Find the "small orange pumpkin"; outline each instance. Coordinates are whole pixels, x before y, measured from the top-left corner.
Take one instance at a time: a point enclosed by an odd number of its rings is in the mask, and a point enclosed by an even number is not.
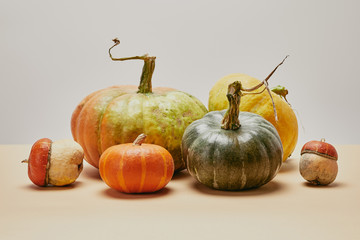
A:
[[[104,151],[99,160],[99,167],[100,175],[103,180],[108,186],[121,192],[130,193],[136,193],[155,192],[165,187],[172,178],[174,171],[174,163],[171,154],[164,148],[158,145],[143,143],[146,137],[146,134],[140,134],[133,143],[130,143],[115,145]]]

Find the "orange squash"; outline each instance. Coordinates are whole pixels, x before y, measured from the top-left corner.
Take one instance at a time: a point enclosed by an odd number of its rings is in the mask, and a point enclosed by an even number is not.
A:
[[[130,143],[115,145],[104,151],[99,160],[99,167],[100,175],[103,180],[108,186],[121,192],[130,193],[137,193],[154,192],[163,188],[168,184],[172,177],[174,172],[174,163],[171,154],[164,148],[158,145],[142,143],[146,139],[146,134],[140,134],[134,142],[135,143]]]

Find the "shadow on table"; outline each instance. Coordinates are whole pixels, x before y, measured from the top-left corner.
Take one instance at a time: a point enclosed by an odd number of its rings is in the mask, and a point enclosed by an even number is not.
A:
[[[145,199],[162,197],[166,195],[169,195],[172,191],[172,190],[166,187],[154,193],[136,193],[132,194],[128,193],[123,193],[111,188],[109,188],[101,192],[101,194],[107,197],[109,197],[117,199],[123,199],[127,200],[140,199]]]
[[[33,184],[30,184],[23,187],[26,189],[28,189],[34,191],[58,191],[69,190],[74,189],[79,187],[83,184],[81,181],[77,181],[73,183],[65,186],[54,186],[50,185],[43,187],[38,186]]]
[[[181,180],[186,178],[191,177],[187,170],[181,170],[183,171],[175,172],[171,180],[173,181],[173,180],[177,181],[175,180]]]
[[[90,166],[86,166],[88,167],[84,167],[83,171],[81,174],[82,176],[86,178],[98,180],[102,180],[98,169],[94,167]],[[181,170],[183,171],[175,172],[172,178],[172,180],[179,180],[184,179],[191,176],[190,175],[187,171],[188,170]]]
[[[343,187],[347,185],[341,182],[334,182],[328,185],[318,185],[310,184],[312,183],[305,181],[307,182],[303,182],[303,186],[311,188],[317,188],[326,189],[330,189],[339,187]]]
[[[289,158],[284,162],[283,163],[279,171],[280,175],[282,173],[292,172],[293,171],[298,171],[298,159],[293,158]]]
[[[83,172],[81,174],[82,176],[90,179],[101,180],[102,180],[99,172],[99,169],[96,168],[92,166],[86,166],[85,168],[84,166]]]
[[[273,181],[270,182],[258,188],[249,189],[245,190],[237,191],[226,191],[213,189],[206,186],[197,181],[194,181],[191,185],[191,187],[200,192],[203,193],[211,195],[224,196],[240,196],[238,197],[247,196],[254,196],[267,194],[276,193],[285,189],[285,186],[282,184],[273,180]]]

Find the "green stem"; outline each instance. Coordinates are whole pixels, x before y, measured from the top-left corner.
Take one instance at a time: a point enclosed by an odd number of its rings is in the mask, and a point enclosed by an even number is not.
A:
[[[235,81],[228,86],[228,91],[227,96],[229,103],[229,107],[223,118],[221,128],[227,130],[236,130],[240,128],[239,113],[240,101],[242,93],[241,92],[242,87],[240,82],[239,81]]]
[[[137,137],[133,143],[133,145],[141,146],[141,145],[145,140],[147,136],[148,135],[146,135],[142,133],[143,134],[141,134]]]
[[[112,48],[120,44],[120,42],[117,38],[113,39],[113,40],[115,44],[109,49],[109,54],[110,58],[114,61],[138,60],[142,60],[144,61],[144,65],[142,71],[141,79],[140,80],[140,84],[138,88],[138,93],[152,93],[152,83],[151,81],[152,77],[155,67],[155,61],[156,57],[152,56],[150,56],[147,54],[140,56],[129,57],[121,58],[114,58],[111,53]]]
[[[152,91],[152,81],[151,81],[155,66],[155,61],[156,57],[151,57],[146,55],[146,56],[144,59],[144,66],[143,66],[141,78],[139,87],[138,88],[138,93],[151,93]]]

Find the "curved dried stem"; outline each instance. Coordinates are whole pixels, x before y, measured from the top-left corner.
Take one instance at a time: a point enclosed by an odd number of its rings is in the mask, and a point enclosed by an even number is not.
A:
[[[223,120],[222,118],[221,128],[225,130],[235,130],[239,129],[241,125],[239,119],[239,114],[240,100],[242,95],[241,90],[241,82],[237,81],[234,82],[228,85],[228,91],[227,96],[229,104],[229,105],[228,109],[224,115]]]
[[[111,53],[111,50],[116,46],[120,44],[120,40],[118,38],[114,38],[116,39],[113,39],[114,45],[110,47],[108,51],[110,58],[114,61],[138,60],[143,60],[144,64],[140,81],[140,84],[138,88],[138,93],[152,93],[152,83],[151,81],[152,77],[155,67],[155,61],[156,57],[145,54],[141,56],[128,57],[120,58],[114,58]]]
[[[118,61],[135,60],[144,60],[149,57],[148,54],[145,54],[141,56],[128,57],[120,58],[114,58],[111,53],[112,48],[113,48],[118,45],[120,44],[120,40],[117,38],[116,38],[112,40],[114,43],[114,45],[110,47],[108,51],[110,58],[114,61]]]
[[[248,93],[243,93],[243,95],[254,94],[259,94],[267,90],[271,99],[273,107],[275,119],[275,121],[278,121],[278,118],[276,109],[274,101],[270,90],[268,85],[268,81],[278,68],[278,67],[282,65],[289,55],[287,55],[274,69],[262,82],[255,86],[251,88],[241,88],[241,91],[244,91]],[[254,93],[250,93],[253,91],[259,89],[259,88],[264,85],[265,87],[262,91]]]
[[[263,93],[266,89],[266,87],[265,87],[259,92],[248,92],[242,93],[243,96],[248,95],[254,95]]]
[[[253,91],[259,88],[263,85],[264,85],[264,83],[268,81],[278,68],[278,67],[282,65],[289,55],[287,55],[275,68],[262,82],[255,86],[251,88],[245,89],[243,87],[242,91],[249,91],[247,92]]]
[[[264,84],[266,88],[266,90],[267,90],[272,102],[273,109],[274,113],[275,120],[277,123],[278,119],[277,113],[274,101],[270,90],[268,86],[268,82],[266,81],[265,80]]]

